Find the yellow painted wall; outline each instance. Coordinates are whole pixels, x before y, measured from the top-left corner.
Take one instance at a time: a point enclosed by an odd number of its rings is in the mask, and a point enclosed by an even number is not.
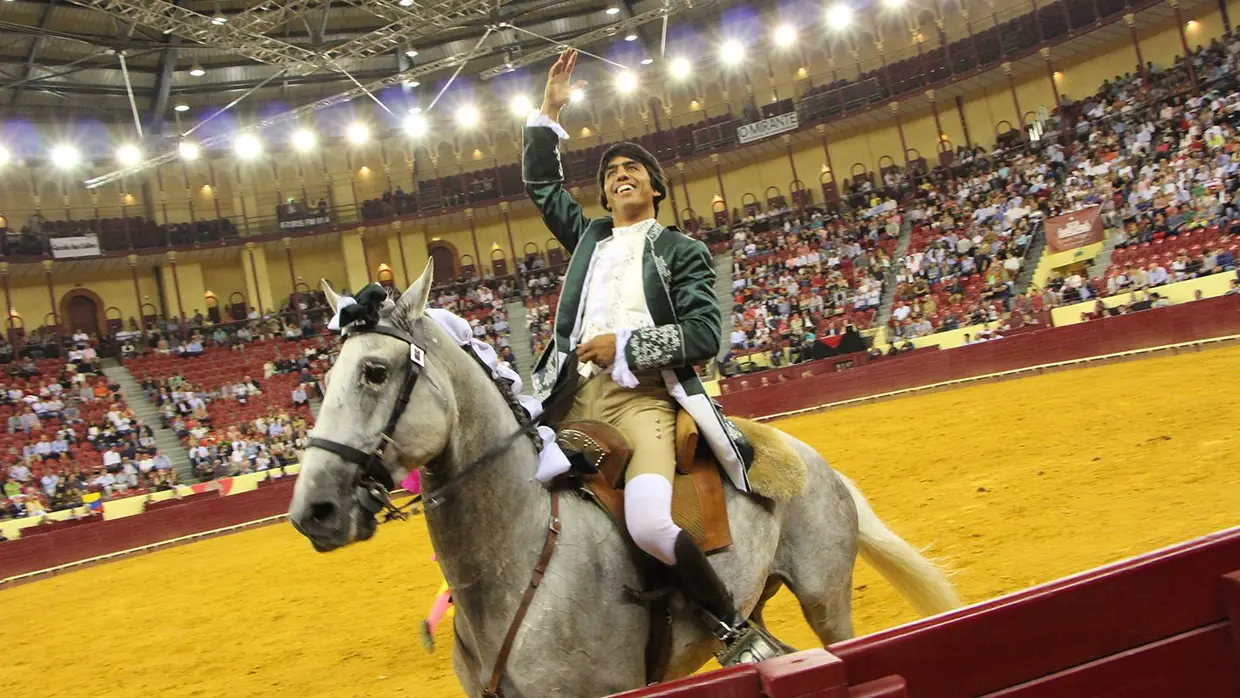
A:
[[[356,233],[346,233],[341,236],[341,249],[346,267],[345,286],[336,288],[337,292],[347,289],[354,291],[360,290],[369,283],[371,278],[366,265],[365,254],[363,250],[363,238]]]
[[[1053,271],[1070,265],[1085,261],[1093,260],[1103,248],[1103,243],[1100,242],[1074,249],[1062,251],[1057,253],[1044,254],[1040,260],[1031,281],[1031,286],[1039,288],[1043,287]]]
[[[60,273],[53,266],[53,282],[58,314],[63,299],[72,289],[81,288],[94,292],[103,300],[104,308],[117,307],[126,321],[131,317],[137,318],[139,314],[132,279],[128,274],[110,277],[95,275]],[[33,330],[45,324],[45,318],[50,322],[48,315],[52,310],[46,284],[41,274],[38,279],[11,283],[11,300],[15,313],[22,318],[28,330]],[[158,290],[152,270],[139,270],[139,287],[145,300],[159,307]]]
[[[250,305],[245,271],[238,259],[224,263],[203,264],[204,292],[213,292],[218,299],[221,307],[226,306],[232,293],[239,292],[247,297],[246,305]],[[240,255],[242,248],[236,253]]]
[[[206,315],[205,293],[206,289],[201,263],[177,263],[176,268],[176,278],[174,282],[171,265],[165,264],[161,269],[169,314],[174,315],[178,312],[177,301],[177,285],[179,284],[181,304],[181,312],[187,317],[192,318],[198,311]]]
[[[265,249],[260,246],[253,246],[252,251],[248,244],[241,248],[239,254],[246,285],[246,292],[250,307],[265,312],[278,309],[280,304],[281,298],[274,296],[272,291],[270,270],[267,263],[267,255]]]
[[[1219,273],[1212,275],[1157,287],[1153,291],[1174,304],[1193,301],[1196,290],[1200,290],[1205,298],[1222,296],[1229,288],[1231,280],[1237,278],[1231,273]],[[1052,322],[1054,326],[1063,326],[1081,322],[1081,314],[1091,312],[1096,304],[1096,299],[1084,302],[1060,307],[1052,309]],[[1128,304],[1144,296],[1139,292],[1134,296],[1131,292],[1101,299],[1107,308]]]

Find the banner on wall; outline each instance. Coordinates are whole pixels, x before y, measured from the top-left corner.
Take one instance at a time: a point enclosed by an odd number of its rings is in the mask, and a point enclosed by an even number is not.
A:
[[[283,220],[279,221],[279,227],[283,230],[291,230],[309,228],[331,224],[331,217],[324,215],[313,215],[309,216]]]
[[[96,233],[80,236],[49,238],[49,244],[53,257],[59,259],[98,256],[102,254]]]
[[[797,129],[799,125],[797,113],[794,111],[765,119],[738,127],[737,131],[739,144],[743,144]]]
[[[1103,224],[1101,219],[1099,206],[1093,206],[1047,219],[1044,223],[1048,248],[1052,253],[1074,249],[1103,240]]]

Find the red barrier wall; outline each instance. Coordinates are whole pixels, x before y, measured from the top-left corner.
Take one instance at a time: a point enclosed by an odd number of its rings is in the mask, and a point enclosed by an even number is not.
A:
[[[180,504],[110,521],[97,521],[23,537],[0,545],[0,578],[21,574],[219,528],[240,524],[287,512],[296,478],[291,477],[246,493]]]
[[[1118,697],[1131,698],[1237,698],[1240,694],[1240,527],[929,619],[841,643],[750,667],[732,667],[727,675],[705,674],[657,687],[624,693],[626,697],[718,695],[702,688],[721,681],[735,698],[909,698],[962,698],[979,695],[1030,698]]]
[[[720,395],[716,398],[728,414],[747,417],[768,415],[942,382],[1031,366],[1240,333],[1240,296],[1227,296],[1057,328],[1049,328],[999,340],[940,351],[914,353],[901,358],[818,375],[807,378]]]

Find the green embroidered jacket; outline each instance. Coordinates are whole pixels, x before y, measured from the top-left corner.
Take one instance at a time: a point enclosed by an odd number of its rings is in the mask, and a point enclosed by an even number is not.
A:
[[[716,357],[721,343],[722,317],[714,291],[715,274],[711,255],[705,244],[687,236],[675,228],[655,224],[647,234],[642,263],[644,296],[655,327],[634,329],[624,352],[630,371],[663,370],[672,395],[692,414],[702,433],[737,486],[747,490],[744,472],[752,460],[752,450],[739,432],[707,396],[693,366]],[[533,397],[545,401],[552,391],[572,350],[572,338],[584,298],[586,280],[596,246],[612,234],[613,222],[610,216],[587,220],[579,203],[565,189],[557,134],[546,126],[525,127],[523,151],[523,177],[528,195],[538,207],[549,230],[571,255],[557,306],[553,338],[535,366],[532,378]]]

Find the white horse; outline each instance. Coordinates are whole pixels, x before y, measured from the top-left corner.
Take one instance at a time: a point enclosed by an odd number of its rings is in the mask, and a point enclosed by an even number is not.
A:
[[[357,333],[342,345],[312,437],[319,440],[305,451],[290,510],[290,520],[321,552],[371,537],[375,531],[374,481],[399,480],[410,468],[421,467],[424,491],[443,504],[425,512],[437,558],[456,602],[454,667],[467,694],[480,697],[497,669],[501,696],[599,696],[643,686],[650,614],[623,591],[642,586],[635,555],[617,526],[599,506],[573,494],[560,495],[558,544],[501,666],[496,661],[548,536],[551,496],[534,478],[538,456],[507,399],[485,369],[425,313],[431,280],[429,267],[392,307],[385,307],[373,331]],[[785,584],[800,602],[805,617],[824,645],[851,637],[852,576],[857,550],[922,614],[934,614],[960,605],[944,573],[881,523],[855,486],[804,443],[785,437],[808,466],[808,487],[785,505],[725,488],[734,545],[710,558],[743,613],[760,624],[763,604]],[[719,644],[678,596],[673,603],[672,651],[666,679],[688,675],[708,661]],[[324,284],[333,309],[341,299]]]

